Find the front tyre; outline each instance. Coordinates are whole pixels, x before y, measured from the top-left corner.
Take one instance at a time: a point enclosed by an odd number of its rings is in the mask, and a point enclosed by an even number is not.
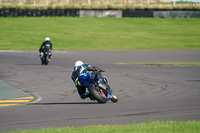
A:
[[[93,86],[93,84],[90,84],[88,88],[88,90],[91,96],[100,103],[106,103],[107,102],[107,98],[106,98],[104,93],[102,92],[97,91]]]
[[[112,98],[110,100],[115,103],[119,101],[118,100],[117,96],[113,93],[112,94]]]

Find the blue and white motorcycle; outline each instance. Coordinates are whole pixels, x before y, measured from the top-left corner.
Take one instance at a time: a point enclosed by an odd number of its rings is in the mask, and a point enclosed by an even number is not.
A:
[[[105,77],[100,74],[100,77],[98,77],[98,81],[94,81],[91,74],[89,73],[87,73],[80,75],[78,79],[81,85],[86,86],[89,92],[90,98],[95,100],[99,102],[100,103],[105,103],[110,100],[115,103],[119,100],[118,99],[116,95],[114,94],[109,85],[108,81]],[[104,72],[103,70],[100,70],[99,73]]]

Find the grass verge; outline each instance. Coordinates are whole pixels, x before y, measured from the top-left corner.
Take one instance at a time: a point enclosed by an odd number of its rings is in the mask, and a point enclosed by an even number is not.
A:
[[[200,121],[192,121],[182,122],[168,121],[162,122],[158,121],[154,121],[154,122],[143,123],[139,124],[118,125],[102,125],[92,126],[78,127],[74,127],[54,128],[47,128],[36,130],[23,130],[11,132],[10,133],[54,133],[95,133],[103,133],[101,132],[108,133],[199,133],[200,129]]]
[[[200,62],[118,62],[114,64],[130,65],[160,65],[158,66],[162,65],[175,66],[200,66]]]
[[[53,49],[56,50],[142,50],[140,49],[152,50],[169,49],[167,50],[180,49],[200,49],[200,24],[200,18],[186,19],[167,19],[145,18],[82,18],[60,17],[29,17],[25,18],[19,17],[14,18],[0,18],[0,50],[38,50],[42,42],[46,36],[50,37],[53,44]]]

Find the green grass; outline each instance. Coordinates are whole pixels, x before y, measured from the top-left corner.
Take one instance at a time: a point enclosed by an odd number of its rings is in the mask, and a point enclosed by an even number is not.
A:
[[[53,44],[53,49],[56,50],[139,50],[143,49],[148,50],[154,50],[167,49],[171,50],[178,49],[200,49],[200,18],[188,19],[166,19],[144,18],[82,18],[60,17],[18,17],[14,18],[0,18],[0,50],[38,50],[42,42],[46,36],[50,37]]]
[[[200,62],[118,62],[114,64],[130,65],[162,65],[177,66],[200,66]]]
[[[193,121],[181,122],[167,121],[165,122],[155,121],[153,122],[137,124],[119,125],[100,125],[94,126],[78,127],[74,127],[54,128],[47,128],[36,130],[23,130],[11,132],[10,133],[54,133],[199,133],[200,129],[200,121]]]

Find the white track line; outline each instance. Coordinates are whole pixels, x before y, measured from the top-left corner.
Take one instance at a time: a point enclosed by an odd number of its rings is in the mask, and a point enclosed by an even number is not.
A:
[[[12,50],[0,50],[1,53],[21,53],[26,51],[22,51]],[[70,52],[64,51],[52,51],[52,53],[59,53],[64,54],[68,54]]]
[[[34,92],[34,96],[35,95],[38,97],[37,100],[36,100],[32,102],[29,103],[36,103],[40,101],[41,99],[42,101],[42,96],[41,98],[38,94]]]
[[[70,52],[65,51],[52,51],[52,53],[59,53],[66,54]]]
[[[22,53],[23,51],[10,50],[0,50],[0,52],[1,52],[4,53],[2,52],[15,53]]]

